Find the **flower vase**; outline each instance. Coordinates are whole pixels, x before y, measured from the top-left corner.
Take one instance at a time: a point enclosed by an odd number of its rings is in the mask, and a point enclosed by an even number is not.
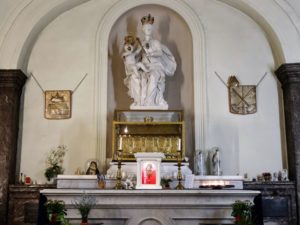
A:
[[[60,225],[61,223],[62,222],[58,221],[58,216],[55,212],[54,214],[51,214],[50,219],[49,217],[50,223],[52,225]]]
[[[246,215],[238,215],[236,216],[235,217],[235,225],[249,225],[253,224],[251,222],[251,217],[250,217]]]
[[[47,180],[47,184],[52,185],[56,185],[57,183],[57,176],[55,176],[51,178],[50,179],[48,182]]]
[[[81,224],[82,225],[88,225],[88,220],[85,216],[83,219],[82,217]]]

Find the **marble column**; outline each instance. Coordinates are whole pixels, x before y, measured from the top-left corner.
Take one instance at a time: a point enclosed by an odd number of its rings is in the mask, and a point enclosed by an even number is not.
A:
[[[284,64],[279,67],[275,72],[278,78],[282,85],[284,104],[285,122],[286,134],[287,148],[289,171],[289,176],[291,180],[295,181],[296,187],[296,193],[300,192],[300,63],[294,63],[290,64]],[[300,199],[300,195],[297,194],[297,203],[298,219],[299,221]]]
[[[27,78],[24,73],[20,70],[4,70],[0,69],[0,224],[6,224],[7,220],[8,196],[8,185],[15,183],[16,159],[17,146],[18,138],[19,116],[20,102],[20,98],[24,84]]]

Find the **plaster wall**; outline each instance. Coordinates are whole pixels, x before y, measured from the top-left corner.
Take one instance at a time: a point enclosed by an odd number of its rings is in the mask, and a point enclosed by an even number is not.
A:
[[[280,130],[278,87],[272,72],[275,68],[273,53],[263,30],[249,17],[237,10],[219,1],[210,1],[206,0],[194,1],[189,0],[188,5],[195,10],[204,27],[206,47],[204,50],[206,58],[206,69],[207,101],[205,145],[207,149],[216,145],[221,149],[222,165],[224,174],[248,173],[250,177],[265,171],[276,171],[282,168],[285,161]],[[31,78],[28,82],[25,90],[23,124],[21,146],[22,151],[21,160],[21,171],[31,176],[35,179],[43,181],[43,172],[45,168],[45,157],[50,148],[62,143],[70,147],[65,161],[66,173],[73,173],[78,166],[83,168],[85,163],[88,159],[97,157],[95,125],[97,115],[94,114],[95,100],[94,92],[96,76],[106,76],[102,74],[93,74],[94,69],[95,39],[98,25],[105,13],[115,1],[89,1],[59,16],[42,31],[34,44],[29,60],[27,71],[33,73],[45,89],[73,89],[87,71],[88,75],[73,96],[73,109],[72,118],[68,120],[54,121],[45,120],[43,116],[43,94],[37,85]],[[228,112],[227,90],[214,74],[216,70],[225,81],[232,74],[236,74],[242,84],[256,84],[264,73],[268,72],[267,76],[257,89],[258,112],[254,115],[242,116],[233,115]],[[186,34],[179,32],[176,36],[177,40],[186,39]],[[182,101],[191,101],[189,96],[185,96]],[[100,56],[109,53],[100,51]],[[189,77],[189,82],[193,82],[193,77]],[[113,90],[109,86],[108,93]],[[191,96],[197,99],[201,96]],[[180,50],[177,55],[181,57]]]

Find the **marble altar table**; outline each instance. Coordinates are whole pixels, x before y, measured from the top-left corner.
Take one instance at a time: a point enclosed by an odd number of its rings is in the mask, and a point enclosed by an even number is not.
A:
[[[117,190],[107,189],[103,190],[97,189],[45,189],[40,192],[49,199],[63,200],[66,204],[67,210],[67,217],[72,223],[80,223],[80,216],[74,206],[75,201],[80,199],[82,195],[86,194],[95,196],[97,202],[95,208],[90,211],[89,222],[93,224],[116,225],[172,225],[227,224],[234,224],[231,214],[231,204],[238,200],[248,200],[253,201],[254,197],[260,193],[259,191],[243,190],[205,190],[201,189],[179,190]]]

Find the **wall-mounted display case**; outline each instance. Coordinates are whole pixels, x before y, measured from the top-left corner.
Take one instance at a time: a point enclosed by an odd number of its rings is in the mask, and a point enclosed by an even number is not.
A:
[[[118,149],[121,152],[123,161],[135,161],[134,154],[138,152],[160,152],[164,153],[166,157],[163,161],[177,161],[178,152],[181,158],[185,158],[185,131],[183,117],[183,111],[179,110],[172,111],[160,110],[151,110],[147,111],[141,110],[117,110],[115,113],[112,132],[112,151],[114,160],[116,160],[116,153]]]

